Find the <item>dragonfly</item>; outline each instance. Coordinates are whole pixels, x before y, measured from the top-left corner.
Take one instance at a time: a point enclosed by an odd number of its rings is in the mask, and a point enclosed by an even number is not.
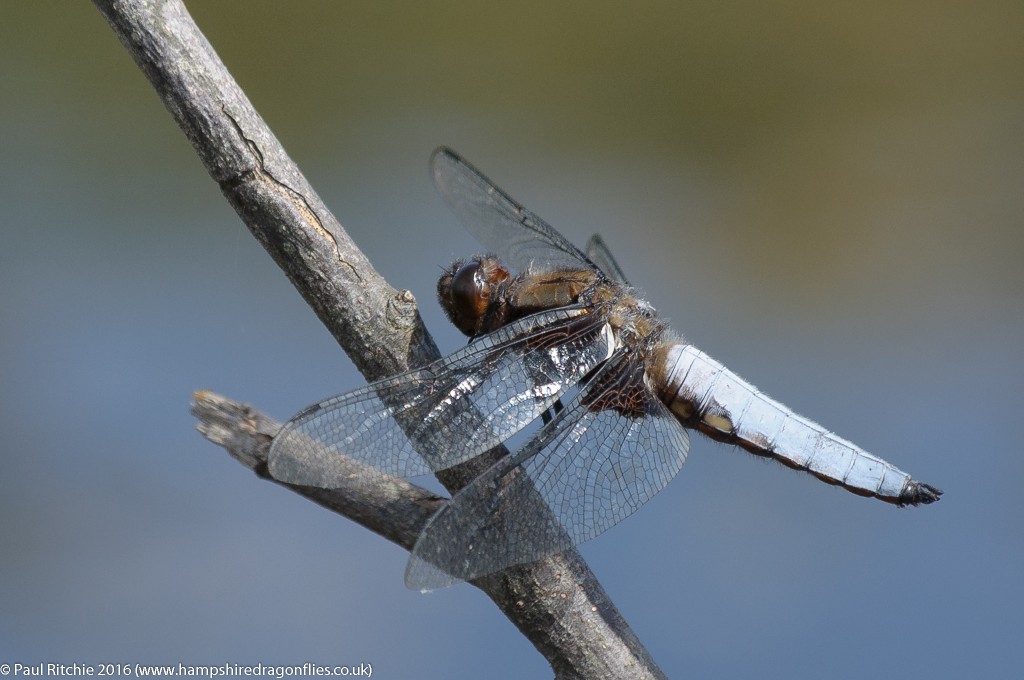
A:
[[[313,404],[289,420],[272,442],[268,460],[270,475],[285,483],[337,489],[351,476],[351,459],[382,473],[407,478],[438,473],[476,458],[538,422],[521,446],[497,460],[455,493],[425,524],[407,564],[405,580],[410,589],[431,590],[533,562],[596,537],[638,510],[673,479],[686,461],[690,430],[805,472],[827,483],[898,506],[930,505],[943,493],[779,403],[676,334],[632,288],[602,239],[595,235],[582,251],[538,216],[522,206],[451,149],[441,147],[432,154],[430,168],[438,192],[489,253],[450,265],[438,281],[438,300],[452,323],[471,339],[466,346],[437,361]]]

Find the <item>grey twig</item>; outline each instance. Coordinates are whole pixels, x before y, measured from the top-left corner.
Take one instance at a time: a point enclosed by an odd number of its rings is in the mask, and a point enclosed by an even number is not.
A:
[[[440,358],[437,349],[423,325],[411,293],[395,290],[381,278],[331,214],[249,102],[179,0],[93,0],[116,34],[153,86],[236,212],[286,274],[364,375],[371,381]],[[559,678],[664,677],[575,551],[474,581],[546,657]],[[316,502],[358,522],[409,549],[423,524],[443,500],[410,483],[353,465],[353,488],[329,490],[284,485]],[[208,392],[196,393],[193,408],[205,436],[224,447],[245,466],[266,477],[266,453],[279,424],[249,408]],[[451,489],[461,482],[458,475],[443,480]]]
[[[356,521],[410,551],[426,521],[446,501],[432,492],[399,478],[381,474],[355,461],[350,461],[346,477],[353,482],[344,488],[326,489],[285,484],[277,481],[267,475],[267,455],[271,441],[281,427],[280,423],[249,406],[205,390],[193,394],[192,413],[199,421],[197,428],[208,440],[225,448],[232,457],[257,474],[301,494],[323,506]]]

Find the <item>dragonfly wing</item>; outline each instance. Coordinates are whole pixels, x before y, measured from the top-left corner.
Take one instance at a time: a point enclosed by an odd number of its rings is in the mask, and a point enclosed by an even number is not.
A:
[[[274,439],[269,455],[270,474],[279,481],[323,488],[337,488],[351,473],[346,458],[360,461],[388,474],[411,477],[449,468],[499,444],[546,411],[564,392],[611,355],[613,338],[601,317],[575,308],[563,308],[528,316],[482,337],[466,347],[430,365],[388,378],[312,405],[291,419]]]
[[[629,282],[621,268],[603,239],[600,235],[595,233],[591,237],[587,242],[586,253],[588,259],[592,262],[610,279],[624,285],[629,285]]]
[[[564,269],[591,269],[595,267],[580,250],[538,216],[517,202],[451,149],[441,147],[434,151],[430,163],[433,180],[440,194],[472,234],[488,249],[498,255],[501,260],[520,271],[550,271]]]
[[[406,583],[410,588],[428,590],[493,573],[515,564],[531,562],[591,539],[629,516],[667,485],[684,463],[689,443],[688,434],[668,410],[643,383],[631,361],[621,359],[602,369],[576,397],[523,448],[496,463],[461,491],[429,520],[416,545],[406,571]]]

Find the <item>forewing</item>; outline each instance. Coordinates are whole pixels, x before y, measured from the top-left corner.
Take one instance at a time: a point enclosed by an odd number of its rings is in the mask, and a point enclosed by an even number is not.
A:
[[[689,444],[687,432],[641,380],[631,360],[612,360],[573,401],[520,450],[501,460],[467,486],[431,518],[419,538],[407,567],[406,582],[410,588],[429,590],[500,571],[512,565],[531,562],[593,538],[630,515],[666,486],[684,464]]]
[[[279,481],[323,488],[338,488],[350,473],[345,456],[392,475],[411,477],[445,469],[482,453],[511,436],[551,406],[569,388],[610,355],[612,339],[602,318],[575,308],[562,308],[520,319],[423,368],[388,378],[312,405],[290,420],[273,440],[269,456],[270,474]]]
[[[442,147],[435,150],[431,158],[431,173],[438,191],[463,223],[484,246],[520,272],[589,268],[595,267],[580,250],[538,216],[517,202],[451,149]]]

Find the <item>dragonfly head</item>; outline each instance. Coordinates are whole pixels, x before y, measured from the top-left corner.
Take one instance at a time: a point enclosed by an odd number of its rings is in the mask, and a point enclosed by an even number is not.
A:
[[[507,269],[494,256],[479,256],[467,262],[457,261],[439,278],[437,290],[439,302],[452,323],[467,336],[473,337],[480,334],[483,329],[486,315],[493,299],[500,289],[502,284],[511,278]]]

